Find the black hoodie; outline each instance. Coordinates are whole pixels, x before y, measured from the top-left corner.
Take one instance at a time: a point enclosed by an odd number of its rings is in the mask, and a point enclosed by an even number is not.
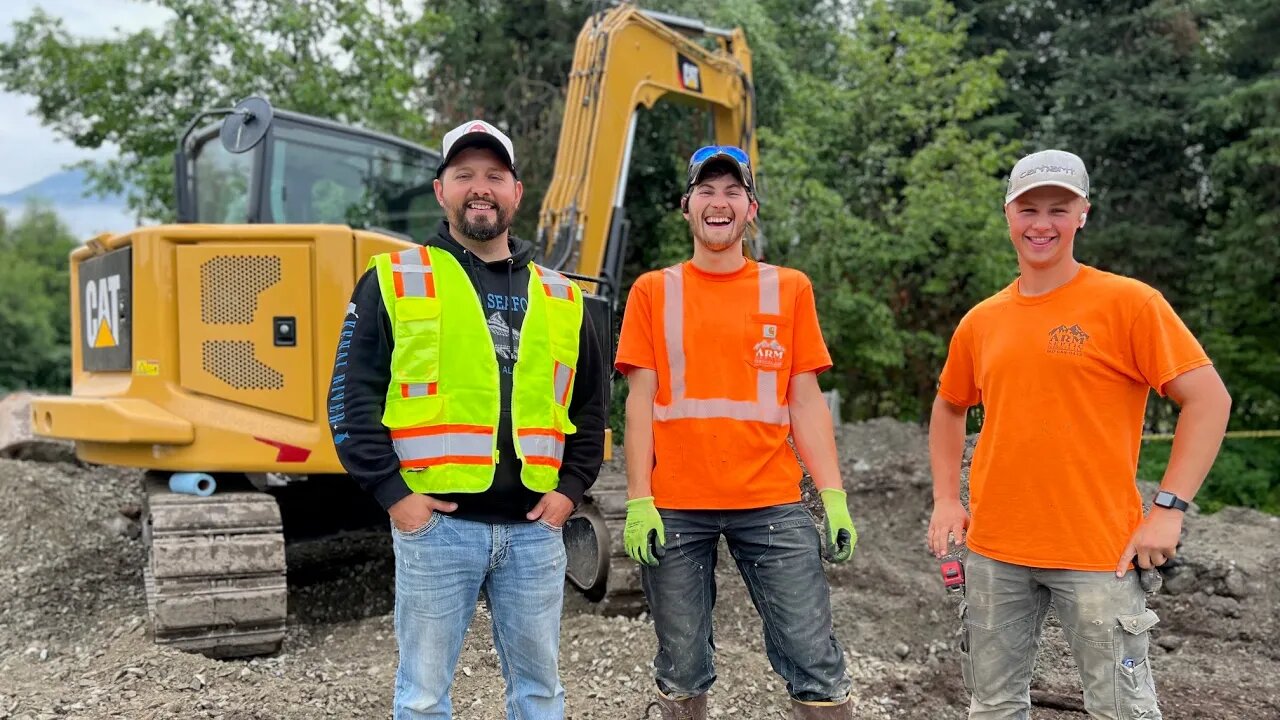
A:
[[[399,462],[386,427],[382,423],[394,339],[374,269],[361,276],[353,292],[343,328],[329,394],[329,422],[340,461],[349,474],[386,509],[412,492],[399,473]],[[487,318],[497,356],[501,382],[501,412],[498,431],[499,459],[491,487],[483,492],[434,495],[439,499],[459,504],[451,516],[484,522],[526,522],[526,514],[542,496],[524,487],[520,479],[521,462],[516,455],[512,439],[510,403],[513,372],[519,345],[519,332],[526,312],[530,262],[534,253],[531,244],[509,235],[510,258],[492,262],[481,261],[452,238],[446,221],[426,245],[449,251],[469,274]],[[596,477],[603,460],[603,436],[607,407],[604,359],[600,354],[588,312],[583,314],[579,354],[569,415],[578,432],[566,437],[558,490],[578,505]],[[442,349],[446,351],[475,352],[475,348]]]

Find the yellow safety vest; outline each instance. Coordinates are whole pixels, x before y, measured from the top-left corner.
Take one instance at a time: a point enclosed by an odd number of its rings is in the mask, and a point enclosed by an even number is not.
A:
[[[376,255],[368,265],[376,270],[382,297],[393,328],[394,345],[383,422],[390,432],[406,484],[418,493],[482,492],[491,486],[498,456],[497,431],[501,408],[499,371],[492,336],[471,279],[456,258],[445,249],[418,247],[395,253]],[[521,482],[532,491],[547,492],[557,488],[565,437],[577,431],[567,415],[573,389],[584,306],[581,289],[561,273],[530,263],[528,307],[521,329],[511,397],[513,442],[522,465]]]

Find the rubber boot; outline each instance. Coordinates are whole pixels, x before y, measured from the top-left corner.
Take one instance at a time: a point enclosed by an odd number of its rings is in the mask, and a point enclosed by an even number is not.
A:
[[[851,695],[840,701],[808,702],[792,699],[792,716],[794,720],[853,720],[853,705]]]
[[[646,710],[646,717],[649,717],[648,710],[657,707],[660,720],[707,720],[707,697],[705,693],[694,697],[681,700],[673,700],[659,692],[656,700],[650,704]]]

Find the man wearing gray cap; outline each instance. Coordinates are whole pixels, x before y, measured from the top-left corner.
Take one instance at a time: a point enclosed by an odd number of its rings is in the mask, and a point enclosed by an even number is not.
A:
[[[1159,292],[1141,282],[1081,264],[1074,257],[1074,241],[1088,219],[1090,184],[1084,161],[1070,152],[1047,150],[1021,158],[1009,175],[1004,210],[1021,273],[1009,286],[977,305],[962,319],[953,336],[932,413],[930,443],[935,503],[926,541],[936,557],[947,554],[951,540],[967,545],[961,660],[964,681],[971,694],[970,719],[1027,719],[1030,706],[1029,688],[1043,620],[1051,604],[1066,633],[1083,684],[1085,708],[1093,719],[1161,718],[1148,657],[1149,632],[1158,621],[1135,570],[1160,566],[1175,555],[1185,511],[1215,459],[1230,410],[1230,397],[1201,346]],[[1170,397],[1182,407],[1168,468],[1146,516],[1135,479],[1148,390]],[[960,473],[968,407],[982,404],[985,417],[971,467],[969,512],[960,501]]]
[[[602,465],[606,405],[605,366],[584,307],[581,288],[559,272],[533,263],[534,248],[508,232],[522,195],[511,139],[490,123],[474,119],[446,133],[434,190],[446,218],[424,245],[375,256],[355,288],[342,331],[329,396],[329,415],[337,454],[352,477],[389,512],[395,557],[395,627],[399,656],[393,711],[395,720],[443,720],[452,717],[450,690],[463,639],[483,590],[488,599],[495,646],[506,686],[506,718],[564,720],[564,695],[556,667],[566,559],[562,528]]]

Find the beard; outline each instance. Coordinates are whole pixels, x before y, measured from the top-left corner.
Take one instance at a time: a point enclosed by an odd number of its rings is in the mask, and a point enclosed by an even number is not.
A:
[[[467,204],[476,198],[469,198],[458,206],[449,209],[449,219],[451,226],[457,229],[464,236],[476,242],[487,242],[501,235],[508,230],[511,224],[511,212],[494,201],[486,200],[494,205],[495,220],[482,219],[472,220],[467,219]]]
[[[692,227],[692,233],[696,242],[712,252],[722,252],[730,249],[745,236],[745,228],[739,228],[737,232],[733,232],[726,235],[719,234],[715,237],[711,237],[705,232],[700,224],[691,223]]]

